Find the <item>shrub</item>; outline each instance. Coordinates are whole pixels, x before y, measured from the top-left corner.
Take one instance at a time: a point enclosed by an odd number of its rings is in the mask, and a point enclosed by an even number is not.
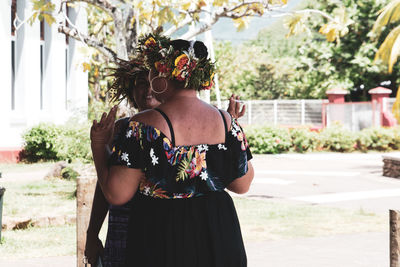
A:
[[[253,127],[248,129],[246,133],[247,138],[250,145],[253,153],[258,154],[275,154],[280,153],[287,152],[291,146],[291,140],[288,129],[278,127],[270,126],[263,126],[261,127]]]
[[[89,124],[79,125],[68,124],[64,125],[56,125],[48,123],[42,123],[31,128],[23,135],[24,143],[23,160],[30,162],[36,162],[40,160],[65,160],[70,162],[77,159],[88,162],[92,159],[90,147]]]
[[[57,126],[53,124],[45,123],[40,123],[40,124],[32,128],[23,134],[24,144],[23,158],[30,162],[35,162],[41,160],[58,160],[57,151],[57,142],[58,138],[61,133],[61,129]]]
[[[399,128],[391,128],[376,127],[372,128],[368,128],[364,129],[358,133],[357,140],[357,148],[363,151],[372,150],[385,151],[389,151],[395,149],[399,149],[400,147],[399,145],[400,141],[398,132]]]
[[[316,150],[318,147],[319,140],[318,139],[318,133],[310,131],[310,129],[303,127],[301,128],[294,128],[290,129],[289,134],[290,132],[292,146],[290,150],[296,152],[302,153],[309,152]]]
[[[333,124],[333,125],[322,130],[320,134],[320,140],[322,148],[328,150],[336,152],[348,152],[353,151],[356,147],[356,134],[345,128],[339,124]]]
[[[57,153],[58,159],[62,160],[66,160],[70,162],[76,159],[79,159],[88,162],[92,160],[92,155],[90,145],[90,135],[89,130],[90,128],[88,124],[80,125],[66,124],[68,125],[61,126],[62,134],[60,134],[58,139],[57,146]]]
[[[69,180],[76,180],[79,175],[80,174],[71,167],[69,165],[61,170],[61,174],[62,178]]]

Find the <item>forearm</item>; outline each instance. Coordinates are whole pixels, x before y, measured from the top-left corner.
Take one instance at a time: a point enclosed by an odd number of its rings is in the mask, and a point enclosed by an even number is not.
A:
[[[93,201],[88,230],[87,229],[88,234],[92,235],[97,237],[99,233],[107,213],[109,204],[106,200],[102,191],[99,184],[97,182],[93,200]]]
[[[238,194],[242,194],[247,193],[250,187],[250,185],[254,177],[254,170],[252,165],[250,161],[248,161],[248,169],[247,173],[243,176],[234,180],[231,184],[229,184],[227,188],[231,191]]]
[[[109,172],[108,163],[108,159],[111,153],[110,152],[108,145],[104,144],[93,144],[93,142],[91,146],[93,157],[94,163],[97,174],[98,181],[98,185],[100,186],[102,191],[102,195],[107,199],[107,192],[108,194],[107,185],[108,180],[107,182]]]

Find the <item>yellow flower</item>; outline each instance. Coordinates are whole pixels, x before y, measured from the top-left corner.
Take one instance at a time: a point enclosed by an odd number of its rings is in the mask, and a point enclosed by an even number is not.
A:
[[[202,86],[207,87],[210,85],[210,81],[205,81],[202,85]]]
[[[181,71],[182,70],[179,70],[176,68],[175,67],[172,73],[172,74],[174,77],[178,77],[180,75]]]
[[[151,46],[156,44],[156,42],[154,38],[152,37],[148,38],[145,42],[146,47],[147,46]]]

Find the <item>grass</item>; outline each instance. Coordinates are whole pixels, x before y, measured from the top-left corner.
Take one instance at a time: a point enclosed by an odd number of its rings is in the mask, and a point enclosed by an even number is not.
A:
[[[299,205],[281,203],[265,200],[261,200],[241,198],[234,198],[234,200],[243,233],[244,239],[248,241],[257,240],[271,240],[286,239],[302,237],[324,236],[338,234],[369,232],[381,232],[386,231],[389,224],[388,220],[388,216],[366,212],[362,209],[358,210],[350,210],[331,207],[317,206],[298,204]]]
[[[35,163],[33,164],[25,163],[17,163],[19,164],[11,163],[0,163],[0,172],[2,172],[3,173],[12,171],[13,172],[19,172],[34,171],[38,171],[43,169],[44,168],[48,168],[53,165],[54,165],[54,162],[43,162],[39,163]]]
[[[3,218],[36,218],[46,216],[71,215],[75,214],[76,206],[76,202],[74,194],[76,186],[76,182],[72,181],[53,179],[55,180],[41,180],[28,182],[24,181],[12,181],[4,182],[0,184],[6,188],[3,201]]]
[[[76,254],[76,229],[75,225],[65,225],[65,226],[38,228],[29,228],[24,230],[6,231],[2,232],[2,242],[0,246],[0,259],[9,259],[28,258],[57,256],[72,255]]]

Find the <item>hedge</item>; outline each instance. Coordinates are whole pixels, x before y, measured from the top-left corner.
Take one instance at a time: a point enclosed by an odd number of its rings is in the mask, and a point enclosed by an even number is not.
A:
[[[400,127],[385,128],[381,127],[367,128],[357,132],[351,132],[338,123],[318,131],[313,131],[306,127],[292,128],[288,128],[276,126],[252,126],[245,129],[246,135],[253,153],[258,154],[273,154],[289,152],[296,152],[301,153],[317,151],[346,152],[360,151],[365,152],[373,150],[376,151],[391,151],[400,149]]]

